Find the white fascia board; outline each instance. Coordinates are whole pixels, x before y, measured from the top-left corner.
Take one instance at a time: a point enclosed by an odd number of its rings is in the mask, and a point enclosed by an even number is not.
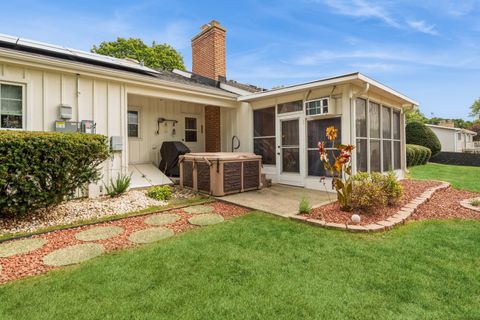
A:
[[[172,72],[174,73],[190,79],[192,77],[192,73],[182,70],[177,69],[173,69]]]
[[[220,83],[220,88],[227,91],[243,96],[251,94],[252,92],[241,89],[224,83]]]
[[[364,75],[360,73],[358,75],[358,79],[359,79],[376,87],[387,92],[400,98],[410,103],[415,106],[418,106],[419,104],[418,102],[395,90],[379,82]]]
[[[87,76],[94,77],[100,77],[104,79],[115,81],[122,81],[133,84],[140,85],[151,85],[165,87],[170,89],[187,90],[190,92],[206,95],[221,99],[227,99],[231,101],[236,101],[237,95],[229,92],[221,92],[217,90],[168,81],[157,78],[125,71],[117,70],[83,63],[59,59],[36,54],[21,52],[4,48],[0,48],[0,60],[8,63],[24,65],[39,69],[47,69],[72,73],[82,73]]]
[[[256,93],[251,93],[248,95],[239,97],[237,101],[250,101],[272,96],[290,93],[300,91],[306,90],[320,86],[325,86],[335,84],[342,82],[350,81],[358,79],[358,74],[348,74],[348,75],[331,78],[324,79],[306,83],[294,85],[283,88],[275,89],[267,91]]]

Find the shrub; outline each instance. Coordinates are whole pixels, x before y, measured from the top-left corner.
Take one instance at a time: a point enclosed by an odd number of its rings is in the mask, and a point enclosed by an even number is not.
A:
[[[418,145],[407,144],[406,146],[407,166],[413,166],[427,163],[431,157],[431,152],[428,148]]]
[[[419,122],[412,122],[406,125],[406,144],[413,144],[423,146],[429,148],[433,157],[441,150],[441,146],[440,142],[438,138],[433,131],[424,124]]]
[[[0,131],[0,217],[11,216],[23,216],[38,209],[56,205],[68,197],[74,196],[76,190],[100,179],[99,165],[108,158],[109,154],[106,136],[92,134],[70,133],[10,131]]]
[[[118,174],[116,179],[115,180],[111,179],[109,185],[105,185],[106,192],[109,196],[114,197],[123,193],[127,191],[127,190],[130,185],[131,179],[131,175],[124,175]]]
[[[310,214],[312,210],[312,208],[308,199],[304,195],[301,200],[299,204],[299,212],[305,214]]]
[[[388,205],[393,205],[397,203],[402,197],[403,195],[403,187],[398,180],[394,172],[392,171],[391,171],[387,173],[389,174],[383,176],[381,182],[382,180],[382,188],[386,195]]]
[[[170,186],[166,185],[162,185],[164,186],[154,186],[150,188],[147,192],[147,196],[157,200],[167,200],[171,197],[172,193]]]
[[[353,185],[351,194],[350,201],[351,208],[355,211],[360,212],[371,213],[373,209],[384,207],[387,203],[387,198],[385,193],[382,188],[382,184],[378,183],[376,175],[371,175],[367,173],[358,173],[352,177]]]

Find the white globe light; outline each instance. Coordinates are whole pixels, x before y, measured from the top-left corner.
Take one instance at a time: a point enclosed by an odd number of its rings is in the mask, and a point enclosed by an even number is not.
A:
[[[361,219],[360,215],[356,214],[353,214],[351,217],[352,222],[356,223],[360,223]]]

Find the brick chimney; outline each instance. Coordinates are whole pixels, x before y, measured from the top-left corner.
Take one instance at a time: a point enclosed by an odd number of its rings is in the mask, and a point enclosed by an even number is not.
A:
[[[453,120],[443,120],[439,121],[438,125],[441,126],[445,127],[454,128],[454,124]]]
[[[211,22],[201,27],[201,32],[191,39],[192,53],[192,72],[218,81],[220,76],[226,78],[226,29],[222,27],[218,21],[212,20]],[[210,152],[217,152],[221,151],[220,129],[220,108],[215,106],[205,106],[205,151]]]

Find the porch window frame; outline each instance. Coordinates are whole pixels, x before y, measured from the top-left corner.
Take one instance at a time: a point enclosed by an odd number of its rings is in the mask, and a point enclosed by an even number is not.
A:
[[[402,114],[401,109],[393,107],[387,104],[382,103],[370,98],[359,97],[355,99],[355,110],[351,113],[356,114],[357,102],[357,99],[361,99],[365,101],[366,111],[366,137],[360,137],[356,135],[357,128],[355,127],[355,145],[358,145],[357,140],[366,140],[367,156],[367,172],[371,173],[371,141],[379,141],[380,147],[380,173],[385,173],[389,171],[389,169],[384,167],[384,141],[389,141],[390,143],[391,171],[402,170],[403,161],[402,160],[402,154],[403,154],[401,146],[402,142]],[[370,126],[371,116],[369,110],[370,102],[378,104],[380,109],[380,134],[379,138],[372,138],[370,132]],[[390,138],[384,138],[383,133],[383,107],[389,109],[390,119]],[[395,139],[394,128],[394,113],[398,113],[399,117],[399,138]],[[400,167],[395,169],[395,144],[396,142],[400,143],[400,148],[399,159]],[[358,158],[355,153],[355,172],[358,172]],[[354,120],[356,125],[356,115]]]
[[[1,86],[4,85],[16,86],[21,87],[22,91],[22,97],[21,101],[22,107],[22,127],[20,128],[9,128],[3,127],[1,121],[1,117],[0,119],[0,130],[5,130],[22,131],[26,130],[26,99],[27,101],[26,92],[26,85],[25,83],[21,83],[6,81],[1,80],[0,83],[0,116],[1,116],[1,107],[2,109],[1,103],[2,105],[1,100],[6,100],[1,98]],[[11,99],[17,101],[19,100],[17,99]]]
[[[304,103],[305,114],[307,118],[314,117],[324,115],[330,115],[330,108],[331,104],[330,97],[328,96],[324,97],[322,97],[309,100],[305,100]],[[308,108],[308,104],[312,102],[316,102],[317,101],[321,101],[320,113],[308,113],[309,109]],[[327,104],[326,109],[327,107],[327,112],[325,112],[324,113],[323,108],[324,110],[323,101],[327,100]]]
[[[190,142],[194,143],[198,142],[198,121],[197,117],[187,116],[185,117],[184,118],[184,136],[185,142]],[[191,119],[195,120],[195,129],[187,128],[187,119]],[[195,140],[187,140],[187,132],[194,132],[196,133],[195,138]]]
[[[130,139],[134,139],[141,140],[142,138],[142,133],[141,129],[142,127],[141,122],[142,122],[141,118],[142,112],[140,108],[136,107],[128,107],[127,114],[127,138]],[[136,112],[137,114],[137,136],[130,136],[129,134],[128,125],[129,127],[128,114],[128,113],[132,112]]]
[[[272,139],[272,137],[275,141],[274,146],[276,147],[274,148],[273,161],[275,163],[263,163],[263,158],[262,161],[262,165],[264,166],[275,167],[277,166],[277,135],[276,137],[278,111],[277,108],[278,108],[277,103],[273,105],[266,106],[264,107],[256,108],[252,110],[252,115],[253,133],[252,148],[254,151],[255,147],[255,140],[266,139]],[[273,108],[274,110],[274,117],[273,121],[274,125],[274,135],[266,136],[255,136],[255,111],[263,110],[269,108]],[[287,113],[288,114],[291,112]]]

